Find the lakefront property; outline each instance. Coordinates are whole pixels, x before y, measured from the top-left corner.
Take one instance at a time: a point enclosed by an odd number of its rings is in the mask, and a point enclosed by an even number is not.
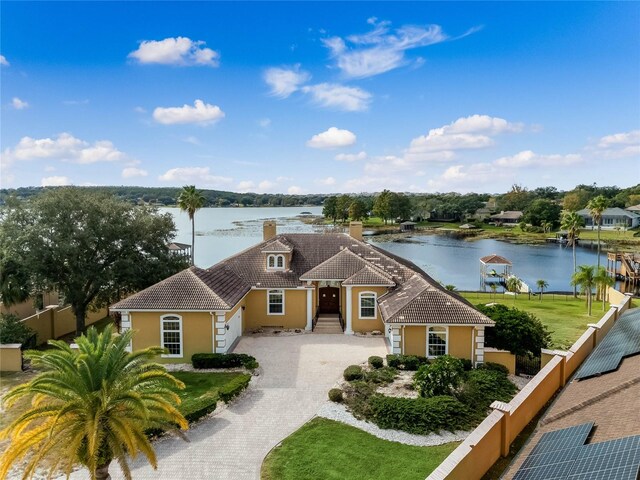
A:
[[[188,362],[193,354],[205,352],[229,353],[242,334],[265,328],[294,329],[324,333],[385,335],[390,353],[435,357],[447,354],[476,363],[484,362],[484,330],[495,323],[465,300],[446,290],[413,263],[362,241],[362,222],[351,222],[348,233],[296,234],[277,234],[275,221],[265,221],[263,227],[263,241],[207,269],[191,267],[113,305],[110,311],[121,313],[121,330],[136,330],[130,349],[136,350],[158,344],[168,350],[162,360],[177,363]]]

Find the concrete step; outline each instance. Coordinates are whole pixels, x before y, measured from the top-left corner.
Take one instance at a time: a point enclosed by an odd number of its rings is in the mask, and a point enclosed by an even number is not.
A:
[[[317,326],[316,324],[315,330],[314,328],[313,333],[320,334],[343,334],[341,327],[333,327]]]

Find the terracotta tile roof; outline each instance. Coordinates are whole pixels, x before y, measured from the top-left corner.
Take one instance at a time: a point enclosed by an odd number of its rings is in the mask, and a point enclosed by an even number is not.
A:
[[[480,259],[483,263],[488,264],[503,264],[512,265],[512,262],[505,258],[501,256],[496,254],[492,254],[492,255],[485,256]]]
[[[365,265],[365,267],[349,277],[343,282],[343,285],[364,285],[369,286],[369,285],[393,287],[397,284],[393,280],[392,276],[377,268],[370,265]]]
[[[207,271],[195,267],[191,267],[127,298],[113,305],[110,309],[117,310],[225,310],[233,306],[225,300],[232,300],[235,295],[226,295],[212,290],[210,285],[216,283],[222,283],[219,275],[207,275]]]
[[[475,310],[467,301],[446,290],[412,262],[344,234],[325,233],[321,234],[281,234],[272,239],[260,243],[222,261],[206,270],[193,267],[169,278],[114,305],[113,310],[177,310],[223,310],[232,308],[251,288],[293,288],[304,286],[307,280],[344,280],[344,285],[381,285],[395,288],[378,299],[383,320],[407,323],[435,323],[492,324],[489,319]],[[266,270],[264,252],[271,252],[279,248],[292,254],[287,270]],[[404,308],[423,292],[414,308]],[[405,320],[398,320],[401,314]]]
[[[595,443],[640,434],[640,415],[638,415],[638,398],[640,398],[640,355],[624,358],[618,370],[585,380],[573,380],[563,389],[544,415],[527,443],[520,452],[502,478],[511,480],[529,454],[539,441],[543,433],[569,427],[591,421],[595,422],[596,427],[589,443]]]

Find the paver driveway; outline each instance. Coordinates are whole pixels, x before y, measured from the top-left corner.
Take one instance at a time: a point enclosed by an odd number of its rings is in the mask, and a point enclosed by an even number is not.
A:
[[[258,359],[262,368],[261,375],[253,379],[249,392],[224,411],[212,418],[206,420],[187,432],[190,444],[179,439],[167,438],[156,443],[156,451],[159,461],[158,471],[152,470],[145,461],[137,460],[132,462],[134,479],[181,479],[258,480],[262,461],[269,450],[311,418],[326,399],[328,390],[338,379],[346,366],[364,361],[371,355],[385,356],[386,349],[383,338],[366,338],[343,335],[326,335],[309,334],[289,337],[242,337],[234,352],[250,353]],[[111,475],[115,479],[121,475],[117,464],[111,464]]]

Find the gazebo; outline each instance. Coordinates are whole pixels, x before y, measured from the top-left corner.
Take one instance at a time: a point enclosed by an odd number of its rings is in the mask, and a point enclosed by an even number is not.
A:
[[[497,254],[493,254],[480,258],[480,264],[481,286],[484,291],[487,284],[496,283],[500,284],[506,281],[506,279],[511,275],[512,263],[511,261]]]
[[[404,232],[411,231],[415,230],[416,222],[406,221],[401,223],[400,224],[400,228],[401,232]]]

